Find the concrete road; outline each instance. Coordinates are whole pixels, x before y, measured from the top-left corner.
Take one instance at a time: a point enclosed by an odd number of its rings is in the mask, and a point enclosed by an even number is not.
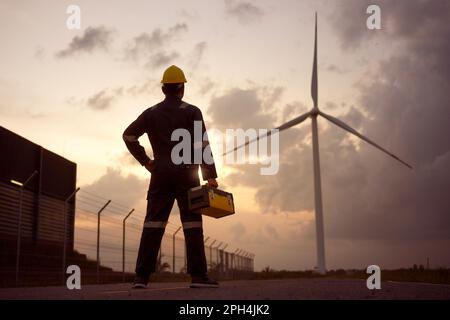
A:
[[[173,283],[152,283],[148,289],[140,290],[130,290],[130,284],[85,285],[79,290],[71,290],[61,287],[48,287],[0,289],[0,299],[92,299],[177,300],[267,300],[340,299],[450,299],[450,285],[441,285],[417,283],[383,282],[381,290],[368,290],[365,281],[361,280],[323,279],[289,279],[285,280],[261,280],[227,281],[222,282],[220,288],[200,289],[190,289],[188,283],[179,282]]]

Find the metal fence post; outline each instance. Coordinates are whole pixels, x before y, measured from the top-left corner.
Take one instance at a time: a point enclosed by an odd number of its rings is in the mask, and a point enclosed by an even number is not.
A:
[[[21,240],[21,234],[22,216],[22,212],[23,192],[24,188],[38,172],[36,169],[25,181],[26,182],[22,183],[12,180],[10,181],[13,183],[20,186],[19,201],[18,221],[17,230],[16,260],[15,281],[15,285],[18,286],[19,282],[19,270],[20,262]]]
[[[97,283],[99,283],[100,275],[100,257],[99,253],[100,245],[100,215],[103,210],[111,203],[111,200],[108,200],[104,206],[97,212],[97,255],[97,276],[96,274],[97,279]]]
[[[234,271],[236,268],[236,254],[239,250],[240,249],[236,249],[232,255],[232,267]]]
[[[245,251],[243,250],[241,250],[240,255],[240,265],[241,271],[245,271],[245,262],[244,255]]]
[[[122,282],[125,282],[125,239],[126,225],[126,221],[129,217],[134,211],[135,209],[133,208],[125,217],[122,222],[123,229],[123,233],[122,250]]]
[[[250,259],[250,253],[247,252],[247,253],[245,257],[246,263],[245,262],[246,267],[246,271],[250,271],[250,263],[249,265]]]
[[[62,266],[62,283],[64,286],[65,282],[66,265],[67,245],[67,219],[68,201],[70,201],[80,189],[78,186],[65,200],[64,203],[64,226],[63,245]]]
[[[221,253],[221,260],[224,274],[225,273],[227,272],[228,267],[227,252],[226,254],[225,250],[228,246],[228,244],[227,244],[222,248]]]
[[[248,271],[248,252],[245,252],[244,258],[245,266],[245,271]]]
[[[254,272],[254,262],[255,254],[252,254],[251,266],[252,270],[250,271]]]
[[[240,249],[237,255],[238,269],[240,271],[242,271],[242,257],[241,255],[243,251],[244,250]]]
[[[181,226],[174,232],[173,237],[173,266],[172,270],[173,268],[173,273],[175,273],[175,248],[176,234],[180,231],[182,227]]]
[[[247,252],[246,256],[245,254],[245,267],[246,271],[250,271],[250,266],[249,261],[250,253]]]
[[[220,254],[218,253],[220,253],[219,248],[224,244],[223,240],[216,248],[216,261],[218,268],[218,272],[221,273],[222,266],[221,263],[222,262],[220,258]]]
[[[212,251],[214,243],[218,240],[214,240],[211,244],[209,248],[210,250],[210,270],[212,266]]]
[[[215,248],[216,256],[216,266],[219,267],[220,267],[219,264],[219,252],[218,254],[220,246],[224,243],[222,242],[220,242],[218,246]]]
[[[247,252],[246,257],[246,270],[249,271],[250,271],[250,267],[249,262],[250,253]]]

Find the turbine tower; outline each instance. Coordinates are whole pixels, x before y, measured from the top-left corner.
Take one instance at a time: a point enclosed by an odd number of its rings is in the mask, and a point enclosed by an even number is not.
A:
[[[317,12],[315,15],[315,35],[313,64],[312,75],[311,92],[313,103],[313,107],[310,111],[291,120],[275,128],[280,132],[299,124],[308,118],[311,118],[312,130],[312,144],[313,158],[314,180],[315,210],[316,233],[317,265],[317,271],[321,274],[325,274],[326,272],[324,233],[324,226],[322,200],[321,175],[317,118],[321,116],[332,123],[365,141],[398,161],[412,170],[412,166],[380,146],[351,127],[342,121],[321,111],[318,106],[318,83],[317,60]],[[225,152],[223,156],[256,141],[262,138],[266,138],[270,136],[272,132],[271,130],[267,135],[262,135],[242,145],[238,146],[231,150]]]

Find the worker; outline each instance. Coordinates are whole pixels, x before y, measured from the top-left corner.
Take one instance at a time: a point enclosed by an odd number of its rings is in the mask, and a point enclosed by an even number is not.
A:
[[[207,277],[207,265],[204,247],[204,240],[201,214],[190,211],[188,205],[188,189],[201,185],[197,170],[200,166],[203,179],[212,188],[218,188],[216,168],[213,161],[203,161],[197,165],[193,162],[177,164],[171,158],[172,149],[178,143],[171,140],[172,132],[177,129],[184,129],[193,134],[194,126],[194,121],[201,121],[203,134],[206,132],[201,110],[197,107],[182,101],[184,94],[184,85],[187,81],[182,70],[173,65],[165,70],[161,82],[165,100],[147,109],[133,122],[126,129],[123,134],[123,139],[128,149],[135,159],[151,173],[150,183],[147,195],[147,209],[137,258],[133,288],[147,288],[150,276],[155,270],[157,258],[163,236],[170,212],[176,198],[185,237],[187,256],[187,271],[191,276],[191,288],[204,287],[217,287],[219,283]],[[155,159],[150,159],[137,139],[145,133],[148,135]],[[208,141],[203,141],[201,149],[211,152]],[[213,154],[209,154],[211,160]]]

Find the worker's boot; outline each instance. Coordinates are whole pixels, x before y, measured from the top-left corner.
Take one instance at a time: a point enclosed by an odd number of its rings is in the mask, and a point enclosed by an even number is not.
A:
[[[192,276],[192,281],[190,287],[191,288],[215,288],[219,287],[219,283],[218,282],[214,280],[209,278],[207,275],[202,275],[204,276]]]
[[[143,289],[147,288],[149,279],[148,277],[144,277],[136,275],[134,280],[132,288],[135,289]]]

